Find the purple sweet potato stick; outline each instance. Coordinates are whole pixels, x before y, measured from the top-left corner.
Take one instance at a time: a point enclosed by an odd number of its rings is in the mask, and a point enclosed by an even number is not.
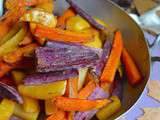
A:
[[[12,117],[8,120],[22,120],[22,119],[16,116],[10,116]]]
[[[108,95],[102,88],[98,87],[96,87],[94,91],[92,93],[88,98],[89,100],[104,99],[109,97],[109,93]],[[74,120],[89,120],[96,114],[98,110],[90,110],[92,111],[81,112],[77,112],[74,117]]]
[[[73,77],[77,76],[78,74],[77,70],[68,70],[64,71],[53,72],[47,73],[38,73],[31,75],[30,75],[26,78],[24,80],[24,84],[27,85],[36,85],[49,83],[54,82],[61,80],[65,80],[70,78]]]
[[[16,89],[1,82],[0,83],[0,95],[2,98],[6,98],[16,101],[21,104],[23,104],[23,100],[22,97],[21,97]]]
[[[76,45],[70,44],[67,45],[63,43],[53,42],[52,47],[40,47],[36,49],[37,64],[38,64],[37,67],[38,72],[42,72],[59,71],[72,69],[76,69],[86,67],[92,67],[96,65],[99,61],[102,54],[102,50],[100,49],[96,49],[80,45]]]

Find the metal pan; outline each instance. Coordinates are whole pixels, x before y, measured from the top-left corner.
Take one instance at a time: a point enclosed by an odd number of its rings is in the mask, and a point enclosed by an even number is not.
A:
[[[111,120],[117,118],[121,116],[121,114],[126,113],[130,108],[136,104],[136,102],[140,97],[144,89],[149,78],[150,72],[150,57],[148,47],[146,41],[145,43],[144,35],[141,29],[140,28],[129,15],[116,5],[112,2],[108,0],[75,0],[81,7],[82,8],[91,15],[101,19],[103,20],[112,28],[116,27],[117,28],[122,32],[123,36],[124,43],[126,47],[135,60],[140,69],[141,73],[142,73],[144,78],[144,82],[141,84],[135,87],[131,87],[127,82],[124,83],[123,102],[123,107],[120,112],[112,116]],[[64,1],[66,0],[56,0],[56,6],[55,4],[56,9],[56,13],[59,14],[63,12],[68,6],[68,4]]]

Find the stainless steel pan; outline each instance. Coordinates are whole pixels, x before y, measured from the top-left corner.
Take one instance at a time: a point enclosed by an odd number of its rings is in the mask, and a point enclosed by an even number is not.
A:
[[[142,73],[144,78],[144,82],[141,84],[133,88],[126,82],[124,83],[123,102],[123,107],[120,112],[114,115],[109,119],[114,119],[119,117],[121,114],[125,113],[134,105],[141,95],[144,89],[149,78],[150,70],[150,58],[148,48],[146,43],[144,37],[143,33],[139,26],[132,20],[127,13],[126,13],[120,8],[112,2],[108,0],[75,0],[83,9],[91,15],[101,19],[105,21],[111,28],[115,27],[122,31],[124,43],[126,47],[135,60],[140,69],[141,73]],[[61,13],[68,7],[68,4],[64,1],[66,0],[56,0],[56,6],[55,4],[56,9],[56,13],[60,14]]]

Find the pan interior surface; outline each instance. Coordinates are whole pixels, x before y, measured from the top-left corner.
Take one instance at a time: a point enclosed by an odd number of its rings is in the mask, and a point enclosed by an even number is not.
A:
[[[110,118],[112,120],[117,118],[122,114],[129,110],[135,103],[139,98],[143,91],[149,78],[150,70],[150,58],[147,44],[145,41],[143,33],[139,26],[122,10],[116,5],[113,3],[107,0],[75,0],[79,5],[82,8],[88,13],[93,16],[103,20],[108,24],[109,28],[118,28],[122,33],[125,46],[131,55],[134,59],[136,63],[139,67],[141,72],[142,73],[144,82],[143,81],[140,85],[133,87],[132,87],[128,84],[127,80],[124,80],[123,101],[123,108],[117,113]],[[56,0],[55,10],[57,14],[61,14],[68,6],[68,4],[64,1],[66,0]]]

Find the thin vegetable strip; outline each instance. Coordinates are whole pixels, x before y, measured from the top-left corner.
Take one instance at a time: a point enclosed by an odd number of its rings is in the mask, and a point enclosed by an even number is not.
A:
[[[112,83],[114,79],[115,74],[118,67],[121,55],[123,48],[123,43],[122,36],[120,31],[117,31],[115,34],[114,42],[112,48],[111,53],[106,64],[102,74],[100,78],[101,82],[105,82]]]
[[[38,26],[35,30],[35,36],[39,37],[43,37],[47,38],[51,40],[60,41],[68,42],[81,43],[87,42],[92,40],[93,38],[92,34],[81,33],[65,30],[64,30],[57,28],[47,28]]]

